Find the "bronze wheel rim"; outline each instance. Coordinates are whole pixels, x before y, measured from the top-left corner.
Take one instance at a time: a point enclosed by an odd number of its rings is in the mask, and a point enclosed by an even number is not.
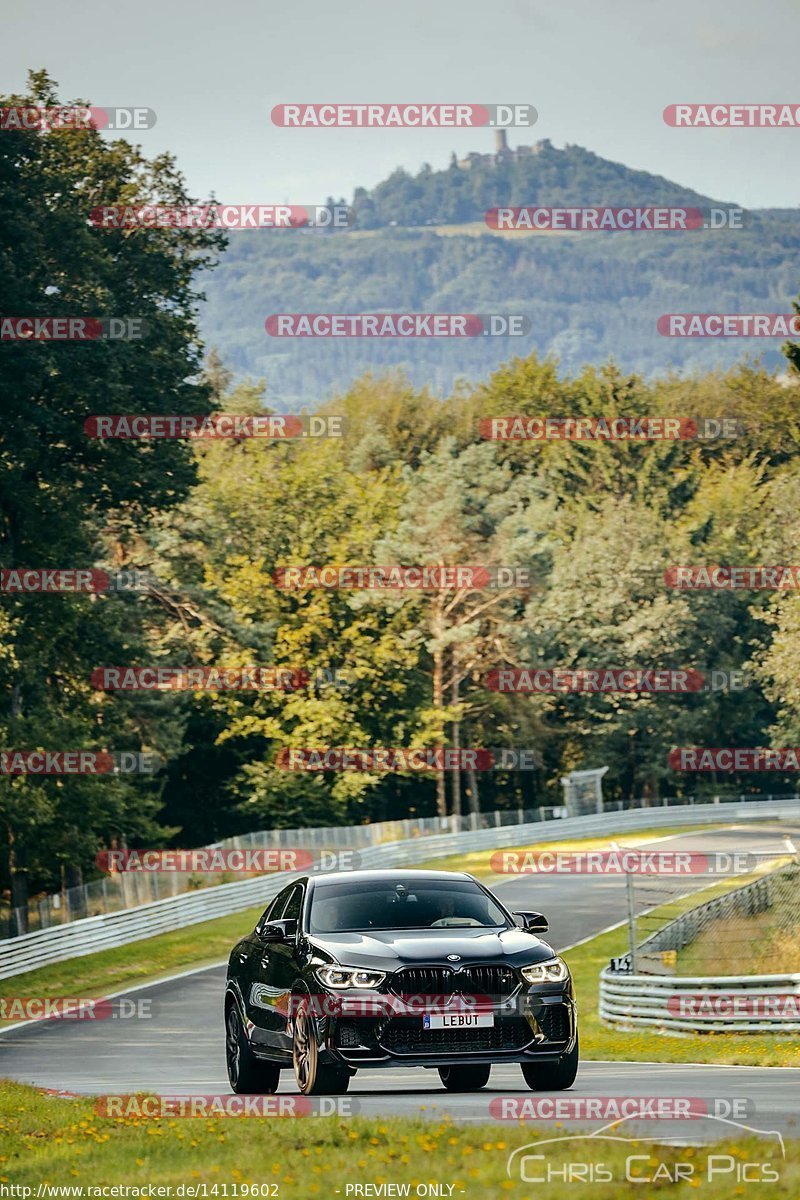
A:
[[[231,1006],[226,1020],[226,1060],[229,1078],[232,1085],[236,1086],[239,1080],[241,1065],[241,1045],[240,1034],[241,1030],[239,1018],[235,1006]]]
[[[294,1026],[293,1051],[293,1062],[297,1083],[301,1092],[305,1094],[312,1088],[315,1081],[317,1060],[317,1046],[315,1033],[311,1019],[306,1008],[302,1006],[297,1014]]]

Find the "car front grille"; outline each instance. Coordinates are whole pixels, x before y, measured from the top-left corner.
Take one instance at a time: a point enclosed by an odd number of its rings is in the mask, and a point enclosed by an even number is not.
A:
[[[354,1048],[362,1045],[362,1037],[358,1025],[354,1022],[349,1022],[340,1024],[337,1031],[336,1044],[342,1048]]]
[[[567,1006],[563,1004],[543,1004],[533,1010],[533,1014],[537,1024],[548,1041],[559,1042],[568,1040],[570,1033],[570,1024]]]
[[[511,969],[501,964],[472,965],[459,969],[436,966],[426,966],[400,969],[392,978],[391,989],[397,995],[405,996],[456,995],[478,995],[501,999],[512,996],[518,986],[518,979]]]
[[[396,1017],[391,1019],[380,1033],[378,1039],[381,1045],[392,1053],[410,1055],[443,1052],[447,1053],[521,1050],[533,1040],[533,1032],[526,1020],[519,1018],[497,1021],[493,1027],[487,1028],[429,1030],[423,1028],[421,1018]]]

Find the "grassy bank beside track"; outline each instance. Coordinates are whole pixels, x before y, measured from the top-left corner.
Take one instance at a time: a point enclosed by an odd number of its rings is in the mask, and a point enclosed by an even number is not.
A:
[[[261,906],[118,947],[58,963],[0,980],[0,996],[7,999],[34,996],[88,998],[103,997],[130,987],[147,984],[175,973],[225,960],[237,938],[254,926],[262,911]],[[8,1022],[0,1022],[0,1028]]]
[[[98,1116],[90,1099],[55,1097],[19,1084],[0,1083],[0,1183],[33,1188],[91,1185],[164,1186],[191,1188],[207,1184],[206,1197],[242,1195],[244,1187],[275,1185],[255,1193],[289,1200],[346,1195],[346,1185],[408,1184],[412,1197],[418,1185],[445,1185],[440,1195],[466,1196],[467,1200],[493,1200],[511,1195],[531,1196],[531,1184],[506,1175],[508,1155],[519,1147],[564,1134],[563,1127],[524,1124],[465,1126],[443,1120],[322,1117],[280,1118],[110,1118]],[[699,1195],[714,1200],[745,1192],[728,1172],[708,1179],[708,1155],[729,1155],[733,1164],[770,1162],[780,1178],[769,1184],[769,1195],[779,1200],[800,1195],[800,1142],[787,1142],[785,1162],[775,1141],[751,1137],[724,1140],[710,1148],[658,1145],[648,1141],[618,1142],[581,1137],[568,1143],[570,1162],[603,1164],[613,1180],[592,1184],[594,1200],[614,1200],[632,1180],[645,1184],[660,1169],[674,1173],[674,1163],[693,1164],[695,1181],[653,1184],[649,1196],[667,1186],[673,1200]],[[574,1195],[575,1183],[553,1181],[546,1186],[548,1200],[559,1200]],[[626,1158],[645,1155],[626,1167]]]

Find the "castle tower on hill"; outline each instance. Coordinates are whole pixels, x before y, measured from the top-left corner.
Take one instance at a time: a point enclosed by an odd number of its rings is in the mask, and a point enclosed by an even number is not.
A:
[[[495,134],[495,153],[485,153],[471,152],[464,158],[457,161],[458,167],[463,170],[469,170],[478,165],[484,166],[510,162],[517,162],[538,154],[552,146],[550,139],[543,139],[532,145],[522,145],[513,150],[508,144],[507,133],[506,129],[496,129]]]

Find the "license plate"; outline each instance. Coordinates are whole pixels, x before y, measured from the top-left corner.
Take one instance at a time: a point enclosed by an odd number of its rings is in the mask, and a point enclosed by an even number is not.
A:
[[[439,1015],[429,1014],[423,1014],[423,1029],[480,1028],[489,1028],[494,1026],[494,1014],[452,1013]]]

